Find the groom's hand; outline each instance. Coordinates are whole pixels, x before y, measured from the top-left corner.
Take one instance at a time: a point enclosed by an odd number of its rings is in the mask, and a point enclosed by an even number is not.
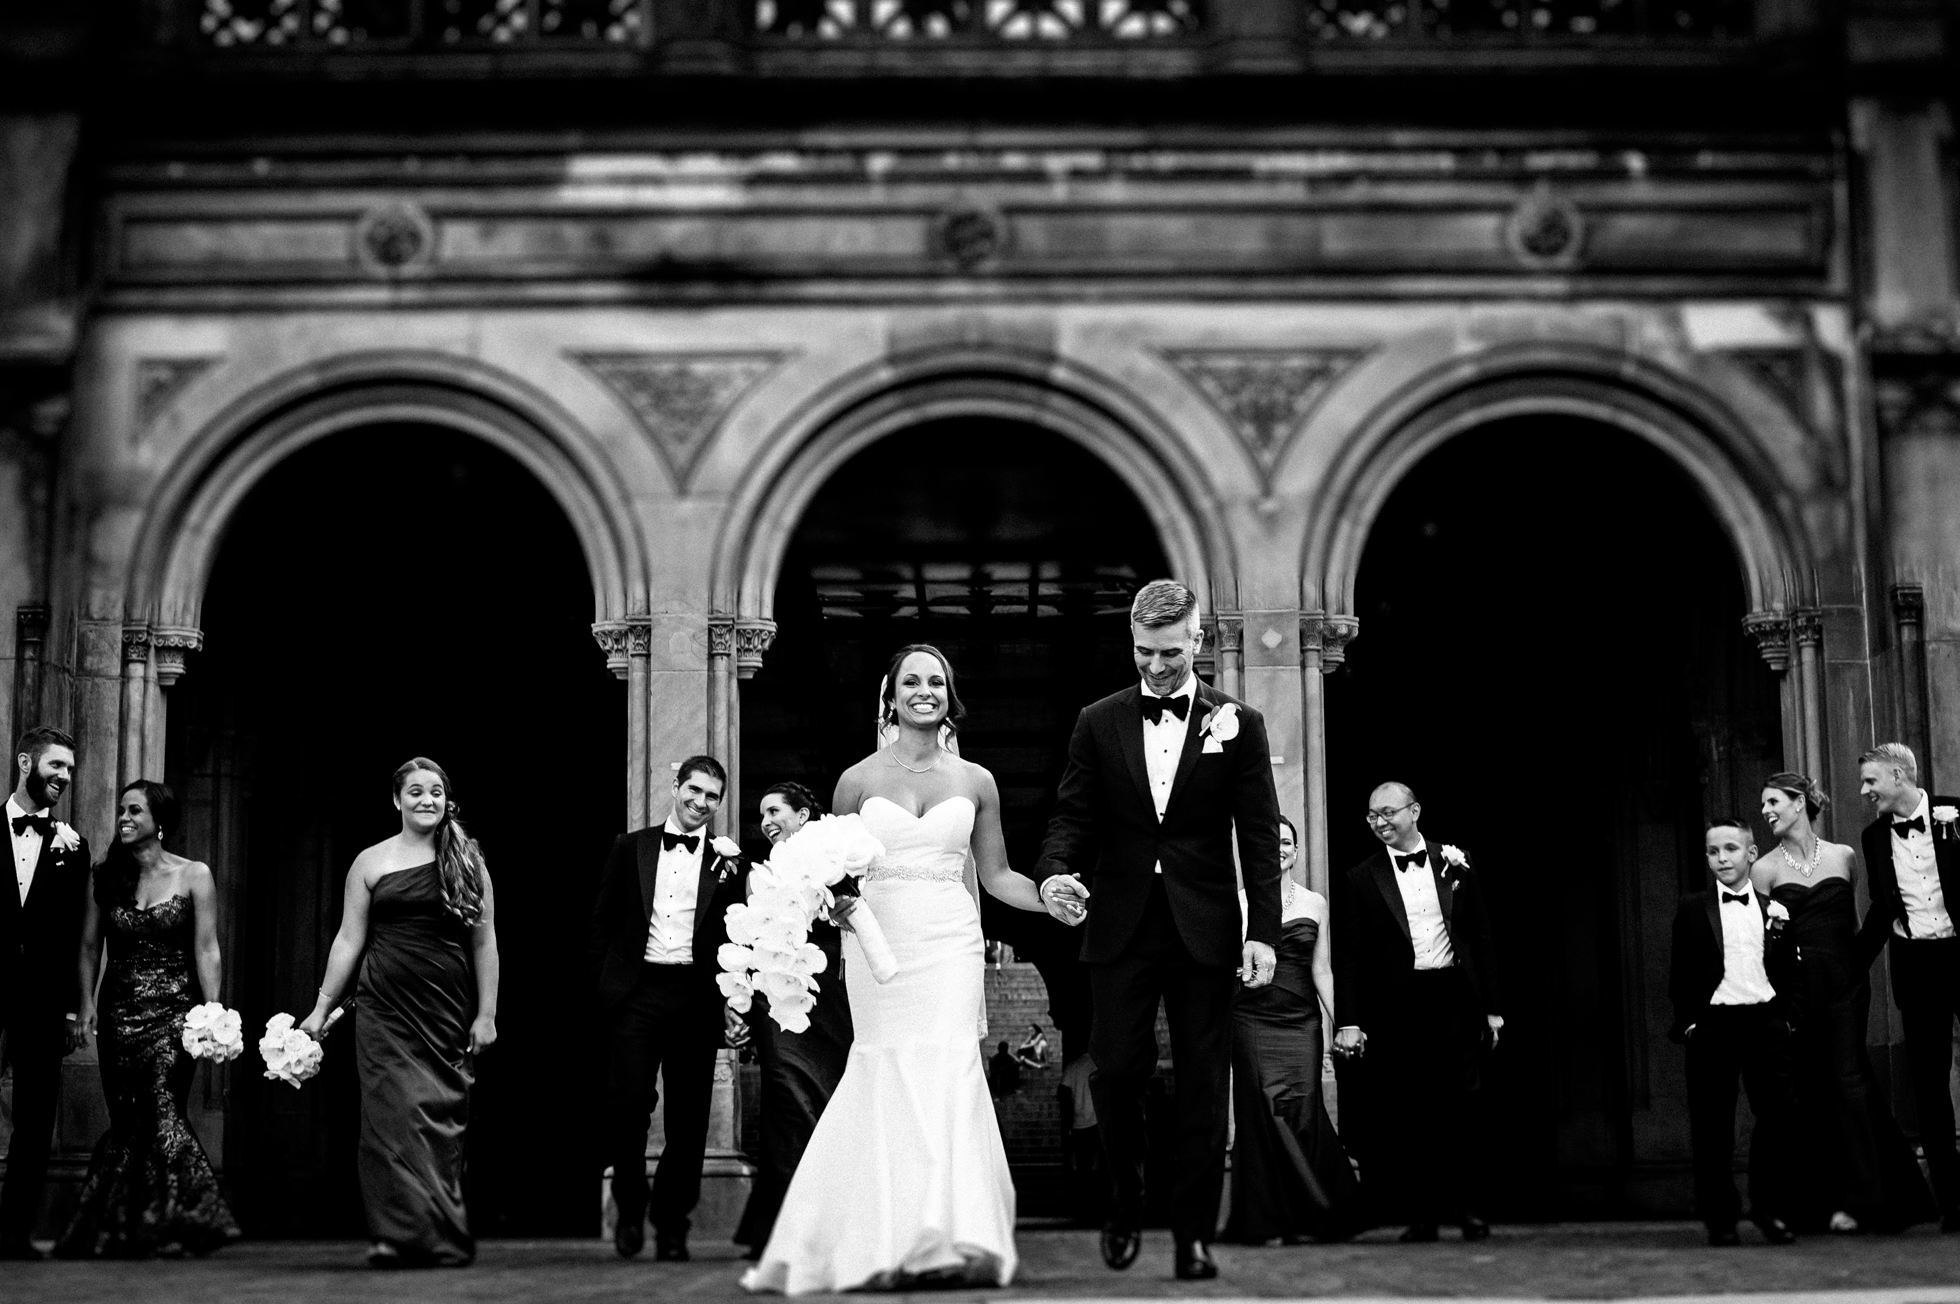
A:
[[[1267,943],[1249,940],[1243,944],[1239,978],[1248,987],[1261,987],[1270,982],[1274,976],[1276,968],[1275,950]]]
[[[1057,875],[1044,880],[1039,889],[1040,900],[1051,916],[1068,926],[1078,926],[1085,920],[1089,890],[1074,875]]]

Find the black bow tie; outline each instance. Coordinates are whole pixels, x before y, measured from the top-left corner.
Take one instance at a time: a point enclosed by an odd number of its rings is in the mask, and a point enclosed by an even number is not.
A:
[[[1143,717],[1149,722],[1160,723],[1166,710],[1170,711],[1180,720],[1186,720],[1189,707],[1189,698],[1181,695],[1166,697],[1156,697],[1145,695],[1140,698],[1140,706]]]
[[[1404,855],[1399,853],[1395,854],[1396,866],[1398,871],[1405,870],[1412,865],[1418,865],[1427,866],[1427,851],[1426,847],[1415,852]]]
[[[1725,891],[1721,893],[1723,905],[1729,903],[1748,905],[1751,901],[1750,894],[1732,894]]]
[[[664,828],[662,832],[663,850],[671,851],[677,847],[684,847],[687,852],[694,853],[700,845],[700,836],[678,834]]]
[[[12,818],[12,828],[15,836],[20,836],[31,829],[45,839],[50,836],[52,829],[52,819],[46,815],[22,815]]]
[[[1903,834],[1910,831],[1926,832],[1926,823],[1922,817],[1916,817],[1909,819],[1901,820],[1895,819],[1891,826],[1893,832]]]

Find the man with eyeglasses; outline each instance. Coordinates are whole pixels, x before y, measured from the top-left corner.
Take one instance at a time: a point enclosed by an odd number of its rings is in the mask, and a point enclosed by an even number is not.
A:
[[[1333,951],[1337,1010],[1336,1055],[1359,1061],[1372,1110],[1365,1130],[1362,1175],[1384,1201],[1379,1208],[1401,1208],[1409,1219],[1403,1242],[1435,1241],[1442,1218],[1459,1219],[1465,1241],[1487,1238],[1489,1226],[1475,1211],[1475,1185],[1468,1147],[1474,1131],[1481,1048],[1495,1045],[1503,1027],[1488,913],[1473,867],[1458,848],[1427,843],[1418,826],[1422,808],[1408,785],[1389,781],[1372,791],[1365,819],[1383,846],[1373,856],[1334,879],[1330,915],[1340,931]]]

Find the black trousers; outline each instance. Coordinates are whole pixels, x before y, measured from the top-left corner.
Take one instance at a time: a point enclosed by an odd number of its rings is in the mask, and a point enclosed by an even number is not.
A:
[[[1710,1229],[1733,1228],[1742,1210],[1733,1175],[1738,1083],[1745,1092],[1755,1120],[1749,1155],[1750,1216],[1759,1223],[1790,1215],[1802,1186],[1792,1063],[1792,1034],[1789,1024],[1768,1005],[1709,1006],[1688,1038],[1686,1065],[1697,1211]]]
[[[1426,1225],[1459,1220],[1478,1211],[1480,1184],[1474,1161],[1479,1133],[1479,1061],[1485,1026],[1472,985],[1459,966],[1413,972],[1407,999],[1394,1018],[1369,1025],[1363,1060],[1370,1095],[1367,1146],[1362,1175],[1374,1213],[1382,1221]]]
[[[1202,965],[1191,958],[1177,932],[1160,879],[1128,949],[1117,961],[1089,965],[1093,1015],[1090,1051],[1096,1066],[1089,1082],[1112,1181],[1111,1221],[1131,1228],[1142,1225],[1147,1150],[1144,1095],[1157,1063],[1156,1016],[1160,1000],[1165,1008],[1171,1041],[1177,1136],[1171,1227],[1178,1242],[1211,1242],[1219,1221],[1227,1146],[1232,1004],[1240,985],[1235,966]]]
[[[1919,1121],[1919,1138],[1925,1152],[1937,1199],[1944,1212],[1960,1211],[1960,1159],[1955,1150],[1955,1120],[1949,1089],[1954,1018],[1960,1015],[1960,939],[1912,940],[1895,938],[1890,943],[1894,955],[1895,997],[1902,1015],[1906,1047]]]
[[[63,1059],[66,1051],[66,1022],[62,1015],[37,1011],[11,1014],[4,1028],[7,1061],[13,1072],[12,1118],[13,1132],[8,1151],[4,1188],[0,1190],[0,1245],[16,1246],[29,1240],[38,1216],[51,1154]]]
[[[649,1216],[659,1239],[684,1239],[699,1197],[717,1052],[723,1038],[722,1001],[704,966],[643,965],[635,984],[613,1010],[608,1072],[607,1143],[613,1170],[613,1192],[619,1219],[636,1221]],[[645,1154],[654,1106],[658,1103],[657,1074],[665,1089],[665,1145],[650,1194],[645,1172]]]

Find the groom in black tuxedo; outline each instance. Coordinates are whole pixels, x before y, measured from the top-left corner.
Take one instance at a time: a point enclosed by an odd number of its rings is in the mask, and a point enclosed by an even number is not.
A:
[[[1197,681],[1191,667],[1201,639],[1196,597],[1184,585],[1165,580],[1143,586],[1132,605],[1132,640],[1141,682],[1083,709],[1075,726],[1055,810],[1035,872],[1044,901],[1088,910],[1082,956],[1090,971],[1092,1010],[1090,1086],[1111,1171],[1113,1198],[1101,1250],[1111,1268],[1128,1267],[1140,1250],[1145,1154],[1144,1091],[1156,1068],[1155,1018],[1161,1000],[1166,1010],[1172,1046],[1178,1138],[1173,1220],[1176,1274],[1186,1280],[1217,1276],[1208,1247],[1219,1217],[1226,1146],[1232,1003],[1241,983],[1254,987],[1272,981],[1280,922],[1279,813],[1264,722],[1258,712]],[[1248,903],[1243,933],[1233,847],[1234,830]]]
[[[617,1213],[615,1248],[623,1258],[639,1254],[650,1209],[645,1157],[658,1076],[665,1089],[665,1146],[650,1194],[658,1260],[686,1261],[690,1216],[699,1197],[717,1054],[724,1037],[724,1001],[716,983],[719,947],[727,941],[725,910],[745,898],[747,866],[726,839],[713,839],[707,825],[723,799],[725,769],[710,756],[692,756],[680,763],[674,780],[672,810],[665,823],[618,837],[603,871],[589,942],[600,1007],[610,1032],[605,1136]]]
[[[1954,1018],[1960,1014],[1960,943],[1953,913],[1960,905],[1960,800],[1931,794],[1919,786],[1916,756],[1902,743],[1884,743],[1860,756],[1861,791],[1877,817],[1862,833],[1861,841],[1871,900],[1858,940],[1868,962],[1889,944],[1894,997],[1900,1010],[1919,1119],[1919,1134],[1942,1213],[1942,1231],[1960,1231],[1960,1159],[1955,1150],[1955,1120],[1949,1092]]]
[[[1455,848],[1427,843],[1418,826],[1422,807],[1408,786],[1390,781],[1374,789],[1366,817],[1383,848],[1333,880],[1331,897],[1337,1017],[1336,1055],[1361,1058],[1369,1110],[1368,1145],[1362,1154],[1364,1181],[1379,1194],[1397,1195],[1410,1218],[1404,1242],[1435,1241],[1441,1217],[1459,1217],[1465,1240],[1483,1240],[1490,1230],[1478,1214],[1470,1147],[1474,1132],[1482,1045],[1495,1043],[1502,1026],[1494,951],[1484,892],[1466,856]]]
[[[17,787],[5,804],[12,872],[0,892],[0,1034],[4,1035],[6,1059],[13,1071],[12,1134],[0,1204],[0,1259],[39,1259],[40,1253],[30,1242],[51,1153],[63,1057],[79,1044],[77,956],[90,875],[88,844],[52,818],[50,811],[73,781],[75,762],[73,738],[61,730],[42,725],[24,733],[17,746]]]

